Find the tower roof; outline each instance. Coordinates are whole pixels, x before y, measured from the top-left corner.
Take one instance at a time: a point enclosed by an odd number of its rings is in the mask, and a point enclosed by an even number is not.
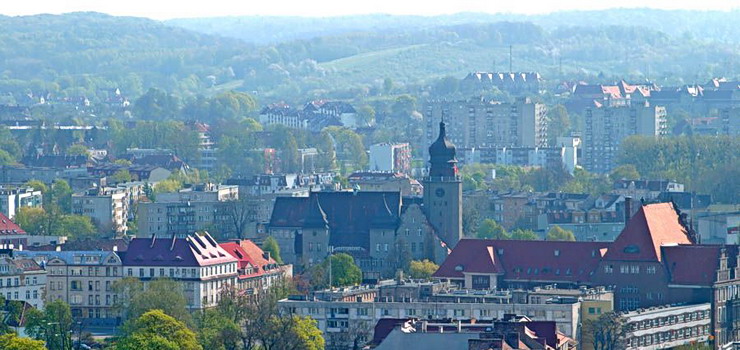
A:
[[[435,142],[430,145],[429,149],[429,153],[433,160],[436,156],[441,157],[443,156],[449,159],[454,159],[456,150],[455,151],[455,146],[446,136],[446,126],[443,120],[439,125],[439,135]]]
[[[456,153],[455,145],[446,137],[446,126],[443,120],[439,125],[440,129],[438,139],[429,146],[430,163],[431,165],[429,174],[433,177],[441,176],[448,177],[455,176],[457,173],[456,165],[457,161],[455,157]]]

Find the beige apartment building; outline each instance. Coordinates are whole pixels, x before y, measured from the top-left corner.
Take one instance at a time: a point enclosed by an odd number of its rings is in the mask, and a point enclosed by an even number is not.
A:
[[[585,169],[593,172],[604,173],[610,172],[616,165],[616,159],[621,142],[629,136],[638,135],[660,137],[668,134],[665,107],[652,105],[646,102],[642,104],[633,104],[629,106],[607,107],[601,106],[585,109],[585,129],[583,143],[583,164]]]
[[[521,98],[512,103],[501,102],[479,98],[474,98],[467,100],[450,101],[442,100],[428,101],[425,107],[426,137],[427,144],[431,144],[436,139],[437,125],[442,118],[447,125],[447,137],[460,149],[482,149],[502,147],[543,147],[547,145],[547,110],[544,104],[534,102],[527,98]]]
[[[87,325],[109,326],[118,324],[120,320],[113,306],[117,301],[117,295],[113,291],[113,283],[121,279],[122,273],[122,260],[115,251],[15,251],[16,256],[32,259],[41,264],[45,265],[47,275],[46,284],[46,301],[62,300],[70,305],[72,316],[76,319],[81,319]]]

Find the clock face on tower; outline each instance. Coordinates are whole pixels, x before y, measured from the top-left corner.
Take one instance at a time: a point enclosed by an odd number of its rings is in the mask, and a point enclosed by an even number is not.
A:
[[[443,188],[440,188],[436,189],[435,193],[437,197],[443,197],[445,194],[445,190]]]

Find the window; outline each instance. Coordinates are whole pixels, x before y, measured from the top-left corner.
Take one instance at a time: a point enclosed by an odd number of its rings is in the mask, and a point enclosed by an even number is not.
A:
[[[649,274],[655,274],[656,272],[656,266],[649,266],[647,267],[646,268],[646,273]]]
[[[614,273],[613,272],[613,266],[611,265],[605,265],[604,268],[604,272],[608,274]]]
[[[376,252],[379,252],[380,250],[381,245],[379,244],[380,243],[376,244]]]
[[[554,256],[560,256],[560,250],[556,250],[558,249],[554,250]]]
[[[473,275],[472,278],[472,288],[475,289],[489,289],[490,287],[490,276],[486,275]]]
[[[384,245],[384,251],[387,252],[388,252],[388,245],[386,242]]]
[[[631,265],[630,268],[630,273],[635,274],[639,274],[640,272],[640,266],[638,265]]]
[[[620,265],[620,273],[625,274],[629,273],[629,266],[627,265]]]
[[[357,311],[357,315],[360,316],[367,316],[368,314],[368,308],[358,308]]]

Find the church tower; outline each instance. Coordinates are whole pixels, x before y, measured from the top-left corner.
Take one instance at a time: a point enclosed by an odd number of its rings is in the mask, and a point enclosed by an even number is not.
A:
[[[428,176],[424,180],[424,208],[429,221],[436,230],[438,234],[450,248],[454,248],[457,243],[462,237],[462,183],[458,173],[455,146],[446,137],[445,124],[443,120],[439,125],[440,130],[437,140],[429,147],[430,165]]]

